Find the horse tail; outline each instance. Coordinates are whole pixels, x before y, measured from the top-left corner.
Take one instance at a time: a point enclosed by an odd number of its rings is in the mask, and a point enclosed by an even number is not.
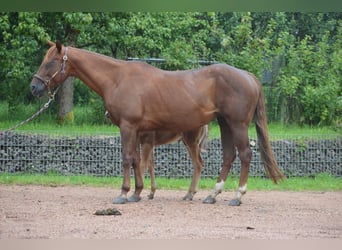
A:
[[[266,108],[265,110],[264,95],[261,89],[260,93],[254,116],[258,140],[260,151],[262,162],[263,160],[265,170],[267,175],[277,184],[279,180],[287,178],[285,176],[279,168],[275,159],[271,146],[269,139],[267,123]]]
[[[201,132],[200,138],[199,141],[199,146],[202,152],[206,152],[207,151],[206,146],[208,141],[209,131],[209,126],[207,123],[206,125],[202,127]]]

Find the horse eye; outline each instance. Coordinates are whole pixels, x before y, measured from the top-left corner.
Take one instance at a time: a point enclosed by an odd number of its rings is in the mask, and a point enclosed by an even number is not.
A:
[[[54,60],[50,60],[52,61],[47,62],[45,66],[46,70],[49,70],[55,67],[56,63],[56,61]]]

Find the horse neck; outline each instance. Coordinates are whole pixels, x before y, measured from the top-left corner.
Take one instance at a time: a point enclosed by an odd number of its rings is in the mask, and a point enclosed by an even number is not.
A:
[[[116,83],[115,79],[116,79],[118,69],[122,63],[118,60],[116,60],[110,57],[99,54],[89,51],[75,48],[71,48],[69,51],[68,57],[72,66],[72,70],[69,74],[78,78],[82,81],[99,95],[103,97],[105,93],[111,85],[115,85]]]

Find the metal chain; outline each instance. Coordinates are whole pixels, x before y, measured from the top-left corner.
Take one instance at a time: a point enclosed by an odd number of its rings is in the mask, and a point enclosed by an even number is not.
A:
[[[55,95],[57,92],[59,88],[59,86],[54,92],[54,93],[49,96],[49,100],[34,114],[30,117],[18,124],[6,130],[5,131],[5,132],[12,131],[21,126],[27,123],[32,120],[38,116],[49,107],[50,103],[54,100]]]

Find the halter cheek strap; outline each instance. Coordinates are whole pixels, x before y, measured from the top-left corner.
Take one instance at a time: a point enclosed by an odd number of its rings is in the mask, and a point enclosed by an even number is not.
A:
[[[65,72],[65,64],[68,59],[67,55],[68,51],[68,47],[65,48],[65,53],[63,57],[63,61],[61,67],[61,73],[64,74]]]

